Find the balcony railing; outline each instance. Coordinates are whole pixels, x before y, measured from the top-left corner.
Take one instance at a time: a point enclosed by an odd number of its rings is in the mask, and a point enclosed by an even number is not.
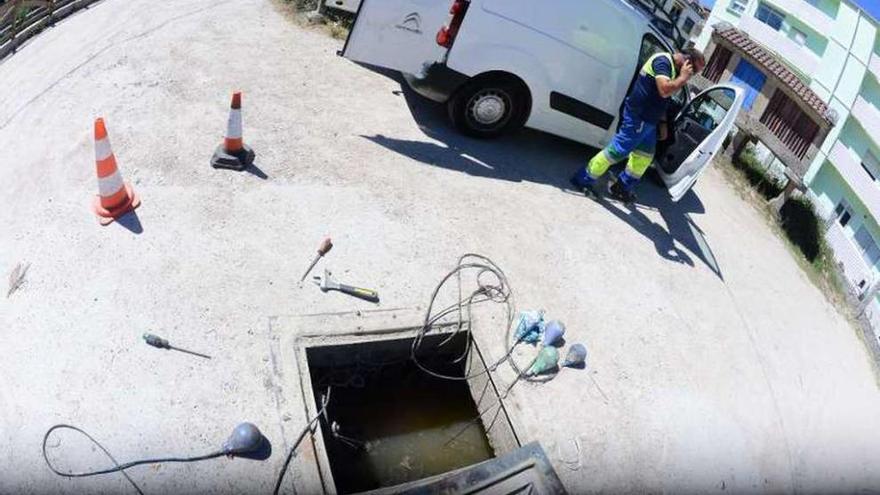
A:
[[[829,158],[849,186],[856,194],[874,218],[880,218],[880,186],[868,174],[861,165],[859,157],[841,142],[837,141],[829,154]]]
[[[745,16],[740,20],[739,28],[749,34],[752,39],[760,43],[766,48],[784,58],[796,71],[809,76],[817,70],[820,63],[820,58],[808,49],[798,44],[784,34],[751,16]]]
[[[880,56],[876,52],[872,52],[871,57],[869,60],[868,69],[880,83]]]
[[[841,228],[836,219],[832,217],[828,224],[825,234],[826,241],[832,249],[834,256],[840,265],[846,278],[850,285],[854,294],[858,296],[870,287],[873,279],[873,274],[871,269],[864,260],[851,237]]]
[[[852,114],[859,122],[876,146],[880,146],[880,110],[870,102],[866,100],[863,96],[858,95],[852,108]]]

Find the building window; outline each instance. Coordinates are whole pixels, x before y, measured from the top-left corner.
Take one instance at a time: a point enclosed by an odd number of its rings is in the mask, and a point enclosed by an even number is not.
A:
[[[880,259],[880,248],[864,225],[859,228],[854,237],[863,258],[869,267],[873,267]]]
[[[877,178],[875,172],[871,170],[868,165],[864,162],[862,162],[861,165],[865,172],[869,175],[872,180],[872,181],[876,181]]]
[[[755,14],[755,17],[775,30],[780,31],[785,15],[761,2]]]
[[[792,27],[790,33],[790,35],[794,42],[800,46],[804,46],[806,42],[807,36],[804,32]]]
[[[670,16],[673,21],[677,21],[680,17],[683,11],[683,7],[679,4],[677,3],[676,2],[670,11]]]
[[[852,216],[850,210],[849,204],[845,200],[841,200],[835,208],[834,213],[837,220],[841,227],[845,227],[850,221]]]
[[[690,18],[686,18],[682,26],[682,30],[683,30],[685,34],[691,34],[692,31],[695,25],[694,21]]]
[[[742,15],[745,11],[747,7],[749,0],[731,0],[731,1],[727,9],[737,15]]]
[[[878,177],[880,177],[880,162],[877,158],[871,151],[867,151],[861,163],[862,167],[869,176],[871,177],[872,181],[877,181]]]

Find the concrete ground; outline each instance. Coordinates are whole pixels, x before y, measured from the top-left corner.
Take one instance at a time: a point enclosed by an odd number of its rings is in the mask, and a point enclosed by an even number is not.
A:
[[[854,331],[809,281],[760,216],[711,170],[681,204],[669,204],[661,190],[645,184],[637,211],[591,201],[565,190],[567,178],[591,150],[534,131],[492,142],[473,141],[450,131],[442,110],[402,90],[399,82],[334,56],[341,43],[285,20],[269,0],[105,0],[42,34],[0,64],[0,265],[5,273],[21,260],[32,263],[21,291],[0,300],[0,370],[0,493],[132,492],[122,475],[67,480],[51,474],[40,456],[41,436],[54,422],[79,425],[100,440],[120,461],[166,454],[197,454],[217,448],[234,424],[245,419],[258,424],[274,446],[269,460],[214,460],[192,465],[163,464],[129,470],[146,493],[267,493],[306,415],[294,365],[280,346],[296,331],[296,315],[369,310],[370,304],[297,284],[322,235],[332,234],[336,246],[325,261],[343,280],[379,289],[383,309],[423,307],[436,283],[465,251],[487,254],[508,273],[520,308],[542,308],[568,324],[568,342],[584,342],[590,350],[588,371],[566,370],[548,384],[515,386],[507,402],[521,440],[540,440],[570,492],[880,492],[880,395],[866,352]],[[95,190],[92,122],[104,115],[121,171],[143,198],[142,208],[119,224],[100,228],[88,207]],[[225,128],[230,91],[244,90],[245,140],[256,149],[258,171],[239,173],[212,170],[207,163]],[[100,469],[110,461],[79,437],[60,435],[49,444],[50,455],[62,469]],[[147,330],[214,357],[210,361],[148,347],[139,338]],[[486,318],[475,325],[490,356],[503,354],[502,327]],[[290,477],[309,487],[304,467]]]

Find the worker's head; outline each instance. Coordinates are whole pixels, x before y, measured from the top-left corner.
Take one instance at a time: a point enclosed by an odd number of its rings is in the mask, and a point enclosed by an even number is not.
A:
[[[677,71],[681,68],[685,62],[690,62],[692,66],[694,74],[700,73],[703,69],[705,65],[705,57],[701,51],[693,47],[688,47],[675,54],[674,59]]]

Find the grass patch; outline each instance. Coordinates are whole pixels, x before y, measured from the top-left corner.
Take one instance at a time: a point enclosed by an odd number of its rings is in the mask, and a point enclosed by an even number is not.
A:
[[[343,40],[347,38],[353,22],[353,16],[345,12],[329,9],[322,9],[321,16],[313,16],[319,5],[319,0],[275,0],[275,2],[286,15],[300,26],[313,28],[323,32],[334,38]]]
[[[752,205],[765,219],[769,228],[783,241],[795,260],[812,283],[825,295],[828,300],[854,327],[858,328],[854,314],[847,302],[847,292],[843,280],[839,277],[833,254],[825,241],[821,219],[816,216],[813,206],[807,198],[794,198],[786,203],[778,216],[776,211],[767,201],[766,195],[756,190],[754,178],[749,176],[747,171],[723,157],[718,157],[716,161],[725,178],[743,200]]]
[[[740,170],[744,175],[747,181],[766,199],[772,199],[782,193],[784,189],[784,184],[768,173],[767,167],[763,165],[755,155],[754,149],[748,145],[740,154],[737,160],[734,161],[734,166]]]

